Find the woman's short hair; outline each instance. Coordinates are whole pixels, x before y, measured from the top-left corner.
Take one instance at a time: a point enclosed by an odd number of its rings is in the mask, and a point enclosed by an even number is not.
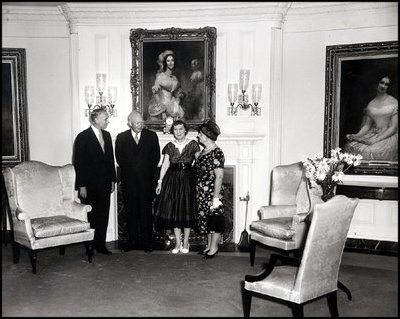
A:
[[[174,61],[174,70],[176,67],[176,58],[174,53],[170,53],[166,54],[163,60],[163,70],[164,72],[167,68],[167,62],[166,62],[168,57],[171,56],[173,57]]]
[[[182,120],[178,119],[179,120],[175,120],[171,126],[170,131],[171,134],[174,134],[174,127],[178,125],[183,125],[185,130],[185,134],[186,136],[189,130],[189,128],[187,124]]]

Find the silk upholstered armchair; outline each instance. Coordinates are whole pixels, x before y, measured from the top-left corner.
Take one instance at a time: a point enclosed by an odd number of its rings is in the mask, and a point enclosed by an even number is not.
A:
[[[91,206],[79,203],[74,200],[74,191],[75,171],[71,163],[64,166],[51,166],[38,161],[26,161],[12,168],[6,168],[3,172],[5,184],[11,212],[11,225],[13,232],[13,260],[15,264],[19,262],[20,247],[29,250],[33,273],[36,274],[37,262],[37,252],[43,249],[53,247],[60,247],[60,255],[64,254],[66,245],[77,243],[85,243],[88,261],[92,262],[93,251],[92,242],[95,230],[90,228],[86,214],[92,210]]]
[[[313,206],[317,203],[322,202],[317,189],[309,190],[307,179],[304,175],[302,161],[287,165],[281,165],[274,167],[271,173],[270,204],[266,206],[261,206],[258,211],[259,219],[250,223],[250,262],[252,267],[254,264],[256,245],[276,248],[285,251],[292,251],[297,255],[304,245],[304,242],[307,235],[308,225],[306,219]]]
[[[326,295],[331,316],[338,317],[337,298],[337,290],[341,285],[338,279],[341,261],[346,239],[353,215],[359,200],[358,198],[348,198],[343,195],[337,195],[326,202],[315,205],[310,215],[310,225],[308,234],[305,242],[304,251],[301,259],[282,255],[272,254],[270,261],[265,271],[257,275],[246,275],[242,286],[244,317],[250,317],[251,298],[254,292],[268,297],[268,299],[285,301],[292,310],[293,317],[304,317],[303,304]],[[281,266],[277,265],[277,260],[283,261]]]

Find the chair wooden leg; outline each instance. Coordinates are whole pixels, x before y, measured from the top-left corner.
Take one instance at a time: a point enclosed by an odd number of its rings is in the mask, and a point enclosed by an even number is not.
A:
[[[249,249],[250,255],[250,262],[251,266],[254,266],[255,255],[256,245],[254,240],[250,239]]]
[[[13,245],[13,263],[15,264],[19,263],[20,255],[20,248],[18,244],[14,242]]]
[[[303,305],[301,304],[291,303],[290,306],[292,313],[293,317],[304,317]]]
[[[347,295],[348,300],[352,300],[352,296],[350,290],[342,283],[338,280],[338,288],[345,292]]]
[[[65,256],[65,246],[60,246],[59,249],[59,254],[63,256],[64,254]]]
[[[252,297],[252,292],[245,289],[244,286],[244,282],[242,282],[242,300],[244,317],[250,317],[250,313]]]
[[[88,255],[88,262],[91,263],[92,263],[93,257],[93,246],[92,241],[88,241],[90,242],[85,242],[86,252],[87,257]]]
[[[336,291],[329,293],[327,296],[327,300],[330,313],[332,317],[339,317],[337,305],[337,291]]]
[[[35,251],[31,251],[30,253],[30,257],[32,268],[32,270],[33,274],[36,274],[37,270],[37,255]]]

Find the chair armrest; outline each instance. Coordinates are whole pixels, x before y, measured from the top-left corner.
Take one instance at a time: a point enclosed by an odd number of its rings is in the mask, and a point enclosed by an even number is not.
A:
[[[271,254],[270,259],[264,271],[259,274],[255,275],[246,275],[245,277],[245,281],[250,282],[254,282],[262,280],[266,278],[273,270],[278,260],[281,260],[283,264],[295,266],[299,266],[301,261],[297,258],[287,256],[278,254]]]
[[[295,243],[295,247],[299,248],[304,247],[304,244],[307,236],[310,223],[309,224],[309,219],[312,215],[309,213],[300,213],[294,215],[292,221],[292,228],[294,229],[295,235],[293,239],[294,239]]]
[[[87,222],[88,220],[87,213],[91,211],[92,210],[92,206],[90,205],[82,204],[75,201],[64,201],[64,206],[66,214],[69,217],[74,218],[85,221]]]
[[[258,211],[258,212],[260,219],[272,218],[281,217],[290,217],[296,214],[296,205],[272,205],[268,206],[261,206]]]
[[[307,218],[309,214],[310,213],[298,213],[293,216],[293,223],[298,223],[305,222],[305,221]]]
[[[28,235],[29,239],[34,238],[34,236],[31,223],[31,219],[28,213],[24,211],[17,207],[16,210],[16,216],[18,223],[19,224],[14,224],[14,231],[20,230]],[[19,223],[20,221],[22,224]]]

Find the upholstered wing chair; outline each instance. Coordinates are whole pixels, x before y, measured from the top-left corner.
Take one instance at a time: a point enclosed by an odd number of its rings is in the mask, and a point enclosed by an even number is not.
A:
[[[251,299],[253,292],[287,302],[292,311],[293,316],[303,317],[303,304],[320,297],[327,296],[329,309],[332,316],[338,317],[337,300],[337,290],[340,284],[338,277],[341,260],[345,243],[352,218],[359,199],[350,199],[343,195],[338,195],[324,203],[316,204],[310,216],[311,221],[301,260],[287,256],[272,254],[270,262],[263,273],[256,275],[247,275],[242,287],[244,316],[248,317],[250,313]],[[277,260],[281,259],[285,263],[281,266],[277,266]]]
[[[47,248],[59,246],[61,255],[65,254],[65,245],[77,243],[85,243],[88,261],[92,262],[93,249],[92,242],[95,230],[90,228],[86,214],[92,210],[91,206],[79,203],[74,200],[74,191],[75,171],[71,164],[63,166],[51,166],[38,161],[26,161],[12,168],[6,168],[3,172],[11,213],[13,234],[13,259],[15,264],[19,262],[20,247],[27,249],[30,253],[33,274],[36,273],[37,251]]]
[[[306,218],[315,203],[323,202],[315,191],[309,189],[307,180],[304,174],[302,162],[298,162],[288,165],[281,165],[274,167],[271,174],[270,205],[260,207],[258,211],[259,219],[250,223],[250,262],[252,267],[254,264],[256,245],[272,247],[286,251],[292,251],[297,255],[302,248],[307,234],[308,226]]]

